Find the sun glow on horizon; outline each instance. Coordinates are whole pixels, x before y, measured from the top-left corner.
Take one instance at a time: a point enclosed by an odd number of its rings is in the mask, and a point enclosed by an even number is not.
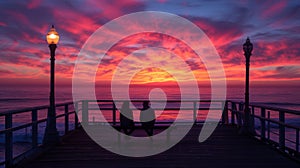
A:
[[[171,74],[166,71],[159,68],[153,67],[149,67],[151,68],[147,68],[140,71],[136,74],[134,76],[131,80],[131,83],[134,84],[140,84],[157,83],[174,82],[176,82],[176,80]]]

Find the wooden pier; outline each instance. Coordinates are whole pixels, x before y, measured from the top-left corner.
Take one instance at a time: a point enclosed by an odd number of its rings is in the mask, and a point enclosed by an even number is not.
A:
[[[44,136],[44,131],[47,120],[46,113],[50,106],[42,106],[23,109],[19,109],[0,113],[0,118],[3,128],[0,129],[0,135],[4,135],[4,140],[5,148],[1,157],[0,166],[7,168],[12,167],[36,168],[45,167],[86,167],[194,167],[231,167],[235,166],[244,167],[286,167],[291,168],[296,167],[300,167],[300,154],[299,150],[300,142],[300,127],[294,122],[289,122],[290,119],[297,119],[300,115],[299,111],[264,106],[253,104],[248,105],[251,110],[249,125],[255,132],[255,136],[251,135],[246,136],[238,134],[238,128],[242,127],[244,122],[244,105],[242,102],[213,100],[172,100],[167,102],[166,108],[154,110],[174,111],[179,109],[176,104],[184,103],[183,109],[188,111],[192,117],[195,124],[188,134],[177,144],[165,152],[153,156],[145,157],[127,157],[112,153],[104,149],[98,145],[86,134],[81,125],[88,125],[107,124],[106,122],[98,121],[98,113],[93,113],[94,110],[100,109],[108,113],[111,118],[107,121],[114,127],[118,127],[119,123],[118,115],[118,111],[124,100],[117,101],[109,100],[99,100],[93,101],[87,100],[83,100],[78,102],[61,103],[56,105],[56,115],[57,125],[63,140],[56,146],[50,148],[41,141]],[[208,109],[212,109],[222,115],[219,125],[210,138],[202,143],[198,143],[198,137],[204,121],[202,116],[206,114]],[[15,139],[15,133],[22,132],[31,139],[21,143],[31,146],[22,152],[18,151],[15,147],[19,145]],[[158,133],[167,127],[173,121],[161,121],[156,123],[155,133]],[[145,131],[140,128],[134,131],[133,136],[146,136]],[[140,105],[143,100],[134,100],[133,103]],[[130,139],[122,139],[121,137],[120,141],[130,141]],[[23,121],[27,119],[25,123],[17,121]],[[43,149],[47,149],[46,153]]]
[[[201,127],[202,126],[196,124],[181,142],[170,149],[160,154],[153,156],[137,158],[121,156],[110,152],[104,149],[98,145],[85,133],[83,129],[76,130],[63,139],[62,143],[35,159],[24,165],[21,165],[22,168],[61,168],[70,167],[75,168],[116,167],[190,167],[247,167],[264,168],[268,167],[277,168],[299,168],[300,164],[286,156],[281,154],[273,148],[252,137],[244,136],[239,135],[236,127],[230,126],[224,126],[220,125],[209,139],[203,143],[198,143],[198,137]],[[135,136],[139,136],[146,135],[142,129],[138,129],[132,134]],[[160,130],[157,128],[156,132]]]

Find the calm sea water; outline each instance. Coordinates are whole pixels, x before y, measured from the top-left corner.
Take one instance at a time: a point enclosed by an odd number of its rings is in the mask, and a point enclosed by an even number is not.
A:
[[[43,105],[47,105],[49,101],[49,88],[44,86],[33,86],[15,87],[12,86],[8,87],[0,87],[0,112],[27,107],[39,106]],[[250,102],[255,103],[267,104],[267,105],[291,109],[300,110],[300,87],[294,86],[258,86],[250,88]],[[131,99],[148,99],[150,94],[153,97],[158,99],[164,96],[169,100],[173,99],[177,100],[181,98],[179,88],[176,86],[153,86],[149,87],[141,86],[135,86],[130,89],[129,95]],[[74,100],[72,99],[72,88],[67,86],[57,86],[55,98],[56,98],[56,103],[60,103]],[[244,101],[244,86],[229,86],[227,89],[227,99],[231,100]],[[96,93],[97,99],[111,99],[111,92],[110,88],[102,87],[96,87]],[[210,87],[204,86],[199,86],[200,90],[200,99],[211,99],[210,93],[211,95]],[[186,94],[189,94],[189,98],[193,100],[195,91],[192,89],[187,89]],[[119,92],[123,92],[121,88]],[[154,88],[154,91],[155,92],[151,92]],[[164,91],[164,95],[162,92],[159,91]],[[123,98],[121,96],[117,98]],[[155,89],[158,88],[162,90]]]

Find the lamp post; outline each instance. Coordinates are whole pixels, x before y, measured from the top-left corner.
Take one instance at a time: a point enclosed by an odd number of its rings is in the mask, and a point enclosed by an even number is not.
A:
[[[51,63],[50,69],[51,67],[50,74],[50,99],[49,97],[50,102],[50,106],[48,110],[47,119],[47,124],[44,137],[44,144],[55,144],[60,141],[59,140],[59,135],[56,126],[56,118],[55,99],[55,89],[54,85],[55,81],[55,51],[57,47],[57,44],[59,40],[59,35],[56,31],[53,25],[52,26],[46,37],[48,45],[49,43],[50,55],[50,59]]]
[[[250,116],[249,99],[249,78],[250,60],[250,56],[252,55],[253,45],[250,41],[249,37],[247,37],[246,41],[243,45],[244,57],[245,55],[246,61],[246,73],[245,90],[245,101],[244,116],[245,114],[243,126],[241,132],[243,134],[247,134],[252,133],[252,131],[250,127]]]

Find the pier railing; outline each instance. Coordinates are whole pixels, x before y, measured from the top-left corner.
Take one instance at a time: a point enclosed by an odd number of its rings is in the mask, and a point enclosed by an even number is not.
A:
[[[160,100],[151,100],[152,105],[150,106],[157,112],[162,111],[167,113],[160,113],[156,117],[156,124],[169,124],[173,123],[177,115],[178,110],[188,111],[192,112],[194,122],[199,123],[204,122],[208,110],[213,110],[218,111],[223,110],[224,104],[225,106],[225,101],[219,100],[170,100],[166,101]],[[81,120],[81,122],[86,123],[94,124],[99,123],[108,122],[113,125],[117,125],[119,122],[119,110],[125,100],[85,100],[78,102],[78,106],[77,111],[78,116]],[[139,113],[142,105],[145,100],[130,100],[134,107],[130,107],[133,111],[134,119]],[[93,113],[93,111],[96,111],[100,109],[102,113],[105,117],[104,121],[99,120],[98,113]],[[222,120],[225,124],[225,120],[229,120],[224,116],[228,115],[224,115],[223,120]]]
[[[10,167],[21,160],[25,158],[42,144],[47,120],[47,110],[49,110],[49,106],[41,106],[17,110],[13,110],[0,113],[0,137],[4,144],[4,156],[1,156],[0,166]],[[280,150],[293,156],[299,156],[299,125],[292,122],[295,118],[299,122],[300,118],[300,112],[298,111],[284,109],[250,104],[251,112],[251,126],[257,134],[255,136],[263,141],[272,145]],[[62,136],[70,131],[79,127],[81,122],[92,124],[107,122],[116,126],[119,122],[119,110],[124,100],[98,100],[94,101],[90,100],[83,100],[75,103],[71,102],[59,104],[56,105],[56,113],[57,127],[60,134]],[[243,113],[244,105],[242,102],[213,100],[168,100],[163,107],[159,106],[160,100],[151,101],[156,111],[162,111],[158,117],[156,124],[169,124],[173,122],[171,115],[176,116],[176,111],[183,110],[192,111],[193,118],[196,123],[201,123],[205,121],[208,110],[219,112],[223,114],[220,122],[223,124],[231,124],[239,127],[243,127],[244,111]],[[130,100],[136,108],[140,110],[143,100]],[[94,112],[100,108],[106,119],[104,122],[99,119],[99,114]],[[20,152],[20,146],[27,147]],[[134,117],[137,112],[134,111]],[[24,136],[26,143],[24,142]]]
[[[49,110],[49,106],[41,106],[37,107],[6,111],[0,113],[0,137],[4,143],[4,156],[1,157],[0,166],[10,167],[27,157],[31,154],[35,152],[38,147],[42,146],[47,120],[47,110]],[[81,122],[91,124],[107,122],[107,121],[111,124],[116,126],[119,122],[119,110],[124,100],[99,100],[95,101],[89,100],[84,100],[73,103],[72,102],[57,104],[56,107],[56,118],[57,128],[61,137],[70,131],[79,127]],[[202,113],[198,111],[217,110],[222,110],[225,103],[224,101],[200,100],[202,101],[190,100],[183,101],[177,100],[171,100],[166,102],[166,107],[152,107],[156,110],[169,111],[188,110],[192,110],[193,117],[194,121],[198,123],[204,121],[206,112]],[[92,112],[100,108],[106,117],[106,121],[101,121],[97,120],[99,114]],[[173,122],[171,118],[171,120],[158,119],[156,124],[169,124]],[[132,103],[136,105],[138,109],[141,108],[142,102],[145,100],[131,100]],[[161,100],[152,101],[153,104],[162,102]],[[178,103],[183,103],[184,107],[179,108]],[[215,106],[210,108],[211,103]],[[20,146],[22,146],[22,150],[19,150]],[[176,113],[172,114],[176,117]],[[161,114],[162,117],[165,114]],[[73,128],[69,127],[73,126]]]
[[[0,131],[0,135],[1,141],[4,141],[4,146],[2,150],[1,155],[0,167],[10,167],[19,161],[24,159],[38,148],[42,143],[46,126],[47,118],[47,110],[49,110],[49,106],[40,106],[38,107],[26,108],[22,109],[6,111],[0,113],[0,122],[1,126]],[[67,133],[72,129],[69,127],[77,128],[79,123],[75,111],[73,107],[73,102],[67,102],[69,103],[56,104],[57,115],[56,116],[58,130],[61,136]]]
[[[273,146],[283,152],[288,154],[293,157],[299,157],[299,142],[300,134],[299,136],[300,126],[300,111],[260,105],[250,104],[249,107],[251,110],[249,126],[250,132],[256,137],[262,141]],[[244,102],[227,101],[225,107],[228,109],[230,117],[229,123],[236,125],[239,127],[243,127],[244,121]]]

